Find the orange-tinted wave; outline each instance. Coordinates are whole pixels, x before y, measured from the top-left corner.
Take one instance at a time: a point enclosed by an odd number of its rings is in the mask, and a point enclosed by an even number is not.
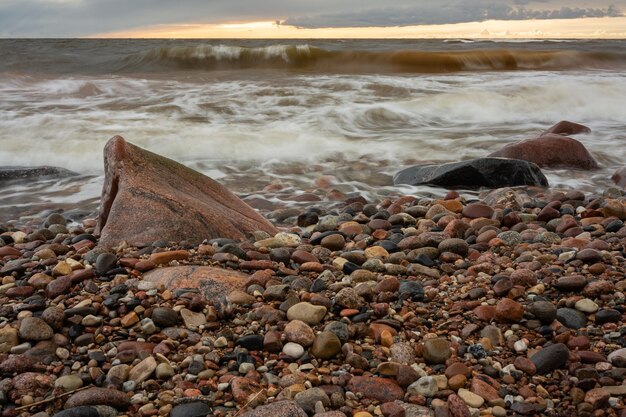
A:
[[[259,47],[244,47],[221,45],[204,45],[189,47],[179,46],[158,48],[125,57],[122,61],[120,70],[126,71],[141,70],[156,70],[175,67],[181,69],[200,70],[273,69],[331,72],[445,73],[464,71],[562,70],[583,69],[609,69],[626,67],[626,54],[594,51],[509,49],[480,49],[460,51],[428,51],[408,50],[386,51],[329,50],[307,45],[278,45]]]

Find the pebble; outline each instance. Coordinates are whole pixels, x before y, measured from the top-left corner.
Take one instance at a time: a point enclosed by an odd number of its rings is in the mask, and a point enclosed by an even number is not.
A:
[[[26,317],[22,319],[19,329],[19,334],[20,338],[30,341],[39,341],[44,340],[51,339],[54,333],[52,328],[43,320],[41,318],[33,317]]]
[[[301,302],[296,304],[289,308],[287,312],[287,318],[290,320],[299,320],[310,325],[316,325],[323,319],[327,312],[326,307],[312,304],[308,302]]]
[[[444,339],[440,338],[435,338],[433,339],[429,339],[424,342],[423,355],[424,358],[427,363],[437,364],[444,363],[451,355],[450,346],[450,342]]]

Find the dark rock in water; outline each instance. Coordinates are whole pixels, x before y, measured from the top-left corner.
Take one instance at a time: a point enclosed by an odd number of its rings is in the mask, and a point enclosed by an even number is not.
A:
[[[577,329],[581,328],[585,326],[587,322],[587,318],[585,314],[577,310],[569,308],[558,308],[556,314],[556,319],[560,322],[565,326],[572,329]]]
[[[588,127],[574,122],[566,121],[560,121],[545,131],[542,135],[549,134],[571,135],[583,133],[591,133],[591,129]]]
[[[569,351],[566,345],[562,343],[558,343],[546,347],[536,352],[530,359],[535,365],[537,374],[542,375],[546,374],[556,369],[564,367],[569,356]]]
[[[160,268],[152,270],[144,274],[143,280],[152,282],[165,287],[173,291],[179,289],[197,288],[202,296],[208,300],[212,300],[219,296],[226,297],[234,290],[243,290],[248,279],[247,275],[239,272],[208,266],[191,266],[181,266]]]
[[[0,167],[0,183],[12,181],[19,181],[35,179],[58,178],[65,178],[73,176],[78,176],[79,174],[63,168],[46,166],[36,167],[5,166],[7,167]]]
[[[429,165],[415,166],[401,171],[394,176],[394,184],[425,185],[433,185],[452,188],[478,188],[483,187],[494,188],[523,185],[542,186],[548,186],[548,181],[541,171],[535,164],[515,159],[497,158],[492,157],[438,165]]]
[[[53,415],[53,417],[114,417],[118,415],[118,411],[114,408],[109,406],[103,405],[97,405],[93,406],[81,406],[75,407],[61,411]]]
[[[626,167],[618,169],[611,178],[615,184],[619,187],[624,188],[626,188]]]
[[[547,133],[539,137],[528,139],[507,145],[503,148],[489,155],[489,157],[499,157],[519,159],[531,162],[543,168],[568,168],[589,170],[598,168],[598,164],[581,142],[575,139],[551,133]]]
[[[100,235],[100,244],[106,247],[125,241],[131,244],[138,244],[160,240],[179,242],[183,240],[190,242],[200,242],[206,239],[221,237],[233,239],[244,239],[246,234],[256,231],[264,231],[273,235],[277,233],[277,229],[252,208],[217,182],[181,164],[128,143],[119,135],[108,141],[104,151],[105,169],[105,178],[101,201],[101,206],[96,233]]]
[[[212,411],[211,407],[207,404],[203,402],[196,401],[194,402],[179,404],[172,408],[170,415],[170,417],[204,417],[210,414]]]

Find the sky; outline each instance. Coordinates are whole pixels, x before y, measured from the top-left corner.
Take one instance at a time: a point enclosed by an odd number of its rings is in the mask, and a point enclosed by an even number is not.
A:
[[[0,0],[0,37],[7,38],[29,37],[186,37],[239,38],[422,37],[590,37],[626,38],[626,0],[395,0],[391,2],[376,0],[105,0]]]

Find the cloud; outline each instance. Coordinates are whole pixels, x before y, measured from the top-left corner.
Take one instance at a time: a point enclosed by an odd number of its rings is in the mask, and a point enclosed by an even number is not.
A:
[[[587,8],[577,7],[562,7],[555,9],[538,9],[528,8],[523,5],[511,5],[501,1],[443,1],[437,4],[420,4],[411,6],[380,8],[364,10],[322,14],[299,17],[290,17],[283,23],[306,28],[323,27],[396,26],[403,26],[429,24],[450,24],[477,21],[494,20],[560,19],[569,19],[587,17],[614,17],[623,15],[616,6],[612,5],[605,8],[591,7]],[[516,0],[515,2],[527,4],[530,0]]]
[[[277,19],[285,23],[305,27],[403,26],[408,25],[454,23],[492,19],[541,19],[620,15],[620,9],[626,8],[626,0],[569,0],[562,5],[566,0],[396,0],[389,6],[380,0],[182,0],[175,1],[167,0],[0,0],[0,37],[75,37],[159,25],[191,23],[206,24],[239,21],[266,20],[273,21]]]

